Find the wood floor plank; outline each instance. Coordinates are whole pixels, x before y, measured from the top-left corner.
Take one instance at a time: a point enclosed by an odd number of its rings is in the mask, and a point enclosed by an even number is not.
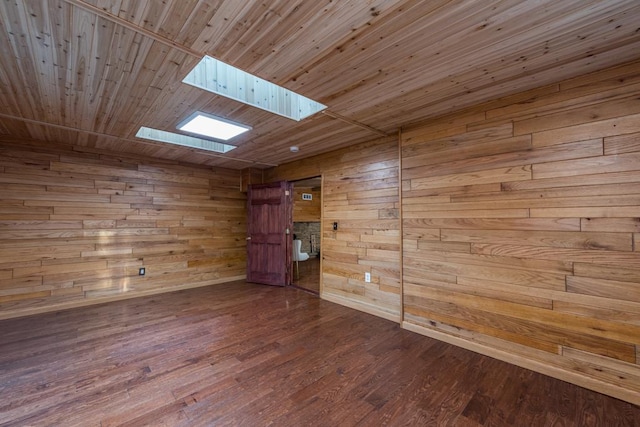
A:
[[[291,425],[335,426],[368,425],[541,425],[639,425],[640,407],[401,329],[396,323],[324,301],[304,290],[254,285],[241,281],[57,312],[0,321],[0,425],[130,426]]]

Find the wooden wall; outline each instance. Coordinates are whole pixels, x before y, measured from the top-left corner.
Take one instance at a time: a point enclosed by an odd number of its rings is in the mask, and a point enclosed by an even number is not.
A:
[[[322,225],[322,271],[321,298],[400,322],[400,224],[399,219],[398,140],[393,137],[369,142],[345,149],[283,165],[265,172],[265,181],[293,180],[323,175],[322,192],[323,214]],[[371,273],[371,283],[365,283],[364,277],[365,272]],[[338,222],[338,230],[333,230],[333,222]]]
[[[321,200],[321,188],[315,188],[303,187],[297,188],[294,183],[293,206],[293,222],[319,222],[321,219],[321,209],[322,205]],[[307,193],[312,195],[312,200],[302,200],[302,193]]]
[[[249,185],[256,184],[263,184],[263,170],[255,168],[246,168],[241,170],[240,177],[241,175],[240,190],[246,193]]]
[[[265,182],[322,176],[322,298],[397,321],[403,320],[403,327],[640,404],[640,61],[501,99],[402,131],[400,156],[396,137],[384,138],[266,170]],[[0,318],[242,278],[245,273],[245,196],[239,192],[240,172],[204,169],[172,163],[123,157],[90,150],[37,148],[24,141],[0,143]],[[146,277],[136,276],[140,266],[148,268]],[[372,283],[364,283],[364,272],[371,272]]]
[[[402,133],[402,177],[404,326],[411,329],[640,404],[640,66],[638,62],[524,93],[425,124]]]
[[[246,196],[240,192],[240,172],[231,170],[203,168],[140,158],[130,158],[89,149],[57,148],[22,140],[13,141],[4,136],[0,145],[0,318],[10,317],[189,287],[194,287],[245,278],[245,262]],[[138,276],[139,267],[146,267],[146,276]]]

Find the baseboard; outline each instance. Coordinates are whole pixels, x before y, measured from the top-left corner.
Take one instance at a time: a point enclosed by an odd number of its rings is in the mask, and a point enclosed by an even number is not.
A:
[[[401,318],[399,313],[391,313],[370,305],[351,300],[340,296],[324,293],[320,294],[321,299],[341,305],[386,319],[397,323],[401,323]]]
[[[125,293],[107,297],[66,302],[39,307],[32,307],[13,310],[4,312],[0,311],[0,320],[22,317],[33,315],[95,305],[116,301],[177,291],[202,287],[242,280],[246,280],[246,275],[240,275],[212,281],[192,283],[171,287],[134,292]]]
[[[404,329],[442,341],[481,354],[549,376],[564,381],[638,405],[640,405],[640,395],[635,391],[623,388],[610,383],[605,382],[556,366],[550,365],[540,361],[529,359],[498,349],[479,343],[404,321],[401,325]]]

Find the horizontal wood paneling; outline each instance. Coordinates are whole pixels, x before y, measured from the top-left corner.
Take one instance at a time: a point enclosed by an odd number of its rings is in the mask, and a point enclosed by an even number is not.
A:
[[[254,184],[259,184],[263,183],[263,170],[255,168],[246,168],[241,170],[241,182],[240,187],[242,192],[247,192],[248,186]]]
[[[321,218],[321,210],[322,206],[321,193],[321,188],[300,187],[296,187],[294,183],[293,200],[293,222],[320,222]],[[302,193],[312,194],[312,200],[302,200]]]
[[[385,138],[285,165],[265,171],[266,180],[293,180],[322,175],[322,274],[321,297],[354,308],[378,315],[396,321],[400,321],[400,239],[398,157],[397,138]],[[371,273],[371,283],[364,282],[365,272]],[[333,230],[333,222],[338,223],[338,230]]]
[[[18,141],[0,143],[0,318],[45,311],[222,282],[245,277],[245,195],[240,192],[240,171],[217,169],[84,150],[67,146],[41,146],[30,141]],[[146,267],[146,276],[138,276],[139,267]]]
[[[640,404],[640,368],[637,356],[640,346],[640,257],[637,245],[640,220],[640,119],[638,102],[640,65],[636,63],[567,81],[546,93],[534,91],[503,99],[408,130],[402,133],[403,275],[405,327],[502,358]]]

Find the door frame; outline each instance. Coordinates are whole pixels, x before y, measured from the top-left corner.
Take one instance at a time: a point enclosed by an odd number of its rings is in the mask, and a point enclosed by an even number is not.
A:
[[[319,263],[320,261],[319,270],[319,289],[318,296],[322,296],[324,287],[323,280],[323,267],[324,227],[324,205],[324,172],[319,174],[308,177],[298,177],[294,179],[289,179],[288,181],[295,186],[296,183],[300,181],[304,181],[309,179],[320,178],[320,196],[321,200],[320,213],[320,244]],[[304,290],[306,289],[293,285],[298,288]],[[292,217],[292,231],[293,229],[293,219]],[[293,201],[292,206],[293,208]]]

